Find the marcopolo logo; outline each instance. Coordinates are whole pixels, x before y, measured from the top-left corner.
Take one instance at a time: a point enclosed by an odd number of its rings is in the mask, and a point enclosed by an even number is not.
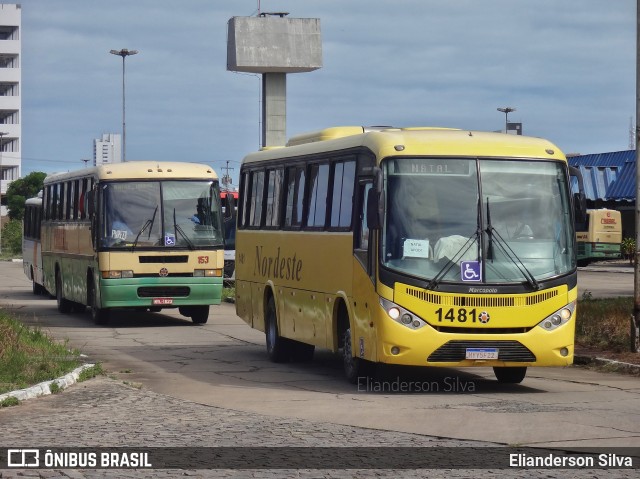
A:
[[[496,288],[486,288],[470,287],[469,289],[469,293],[498,293],[498,289]]]

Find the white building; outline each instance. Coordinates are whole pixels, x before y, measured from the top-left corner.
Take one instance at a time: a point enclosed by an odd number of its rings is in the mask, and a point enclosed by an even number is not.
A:
[[[122,162],[122,151],[121,134],[103,134],[101,139],[94,139],[94,145],[93,162],[94,166],[98,166],[106,164]]]
[[[0,4],[0,187],[3,196],[10,182],[19,178],[21,174],[21,6],[16,4]],[[6,208],[2,207],[2,215],[6,215]]]

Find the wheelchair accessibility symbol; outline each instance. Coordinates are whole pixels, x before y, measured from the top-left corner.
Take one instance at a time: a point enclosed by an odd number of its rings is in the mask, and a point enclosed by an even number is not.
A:
[[[482,280],[481,273],[481,261],[462,261],[461,264],[461,280],[464,282],[479,282]]]

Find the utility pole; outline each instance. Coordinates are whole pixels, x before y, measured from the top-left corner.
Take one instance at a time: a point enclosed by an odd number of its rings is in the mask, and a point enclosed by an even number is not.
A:
[[[639,158],[637,145],[639,144],[640,134],[637,123],[640,113],[640,0],[636,1],[636,14],[637,20],[636,37],[636,126],[635,130],[636,148],[636,168],[635,213],[635,227],[636,235],[634,261],[634,308],[630,328],[630,348],[632,352],[639,352],[640,348],[640,276],[640,255],[638,249],[640,242],[640,196],[639,192],[640,178],[640,169],[638,165]]]
[[[125,58],[128,56],[134,55],[139,52],[136,50],[120,49],[122,50],[110,50],[110,53],[122,57],[122,162],[126,162],[126,133],[125,110]]]
[[[505,114],[505,133],[508,133],[508,114],[517,110],[514,108],[509,107],[505,107],[503,108],[497,108],[497,111],[499,111]]]
[[[229,170],[233,170],[234,168],[233,167],[229,167],[229,160],[227,160],[226,163],[226,167],[222,167],[225,171],[225,175],[223,175],[222,182],[225,191],[229,190],[229,186],[232,182],[231,178],[229,174]]]

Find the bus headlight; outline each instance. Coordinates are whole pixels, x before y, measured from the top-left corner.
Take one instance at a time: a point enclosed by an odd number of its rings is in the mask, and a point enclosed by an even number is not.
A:
[[[193,275],[195,277],[218,277],[222,276],[222,270],[220,269],[195,269]]]
[[[131,270],[110,270],[108,271],[102,271],[102,278],[105,279],[112,279],[129,278],[133,278],[133,271]]]
[[[576,306],[576,301],[574,301],[547,317],[537,325],[548,331],[552,331],[564,324],[568,322],[572,316]]]
[[[403,308],[392,302],[382,298],[380,298],[380,304],[390,318],[402,325],[414,330],[422,328],[427,323],[415,314]]]

